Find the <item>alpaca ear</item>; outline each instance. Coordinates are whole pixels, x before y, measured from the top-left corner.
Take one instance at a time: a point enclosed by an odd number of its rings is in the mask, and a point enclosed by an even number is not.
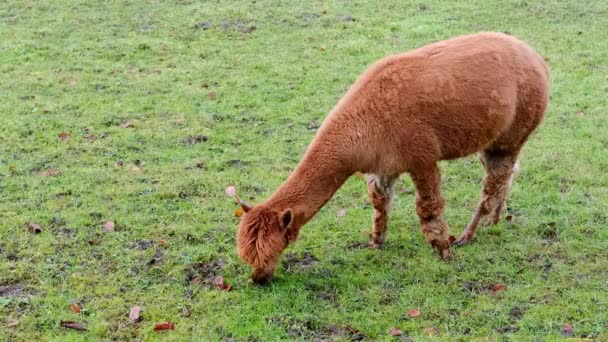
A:
[[[281,229],[286,230],[292,222],[293,221],[293,217],[292,210],[290,209],[285,209],[281,214],[279,218],[279,223],[281,227]]]
[[[234,196],[237,202],[241,207],[245,213],[249,212],[253,207],[253,206],[243,200],[236,194]]]

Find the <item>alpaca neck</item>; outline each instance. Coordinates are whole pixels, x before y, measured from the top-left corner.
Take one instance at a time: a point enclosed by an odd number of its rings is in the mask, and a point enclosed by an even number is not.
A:
[[[293,209],[298,225],[303,225],[315,215],[331,198],[334,194],[355,171],[344,160],[340,160],[339,150],[332,148],[331,144],[322,144],[319,138],[315,140],[294,171],[288,178],[266,202],[267,205],[280,212],[286,209]]]

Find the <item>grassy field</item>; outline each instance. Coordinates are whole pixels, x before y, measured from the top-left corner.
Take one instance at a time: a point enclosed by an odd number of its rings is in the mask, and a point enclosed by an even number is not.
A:
[[[47,1],[0,1],[0,339],[5,341],[164,340],[272,341],[293,339],[368,340],[557,340],[568,336],[608,340],[608,23],[608,1],[315,1],[298,3],[285,1]],[[371,228],[371,212],[362,178],[352,178],[301,232],[300,240],[286,252],[273,284],[261,288],[249,283],[250,268],[240,262],[235,251],[236,205],[223,191],[229,185],[236,185],[241,195],[254,203],[266,199],[294,168],[322,119],[366,66],[381,57],[456,35],[483,30],[506,31],[527,41],[545,57],[552,70],[552,99],[546,120],[523,151],[521,172],[515,183],[508,210],[513,220],[480,231],[474,244],[455,250],[453,260],[442,263],[423,239],[414,210],[411,180],[406,175],[400,179],[386,246],[382,251],[360,248]],[[465,159],[441,163],[450,233],[458,236],[476,206],[483,170],[475,155]],[[176,330],[155,333],[155,322],[173,321]],[[61,320],[82,323],[88,331],[60,328]],[[132,306],[141,306],[141,321],[132,323],[127,317]],[[221,292],[211,284],[220,276],[233,288]],[[402,329],[402,337],[390,337],[390,328]],[[409,309],[420,310],[420,317],[407,316]],[[491,291],[497,283],[507,285],[503,291]],[[81,308],[80,315],[70,311],[71,303]],[[107,221],[115,222],[113,229],[103,229]]]

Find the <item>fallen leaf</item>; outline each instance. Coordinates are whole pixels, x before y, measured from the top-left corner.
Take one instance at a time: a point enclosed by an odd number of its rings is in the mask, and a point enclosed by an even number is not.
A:
[[[230,197],[234,197],[236,195],[236,191],[234,186],[228,186],[225,190],[226,194]]]
[[[113,232],[115,229],[115,225],[113,221],[108,221],[103,224],[103,229],[104,233]]]
[[[356,172],[355,172],[354,176],[357,178],[361,178],[363,177],[363,173],[362,173],[358,171]]]
[[[403,335],[403,331],[398,328],[394,327],[389,330],[389,334],[392,336],[399,336]]]
[[[492,291],[494,293],[496,293],[504,290],[508,287],[504,284],[497,284],[493,286]]]
[[[164,249],[165,247],[165,249],[169,247],[169,243],[166,240],[162,239],[160,241],[159,239],[159,244],[163,246]]]
[[[453,243],[456,239],[454,235],[449,235],[449,238],[448,239],[450,243]]]
[[[98,137],[94,134],[90,133],[91,134],[88,134],[84,137],[88,140],[91,141],[91,142],[96,140],[97,138]]]
[[[123,128],[129,128],[134,126],[132,122],[131,121],[127,121],[123,123],[118,127]]]
[[[346,213],[346,209],[342,208],[343,209],[338,210],[337,214],[336,212],[337,217],[344,217]]]
[[[204,83],[200,86],[203,88],[209,88],[209,87],[208,83]]]
[[[70,305],[72,311],[77,314],[80,314],[81,310],[80,305],[77,303],[72,303],[71,306]]]
[[[155,331],[174,330],[175,328],[174,324],[171,322],[158,322],[160,323],[156,323],[154,327],[154,331]]]
[[[224,280],[222,276],[217,276],[213,278],[212,283],[217,289],[224,291],[230,291],[231,287],[231,285],[224,282]]]
[[[64,131],[60,133],[59,132],[58,136],[60,139],[64,141],[68,139],[70,135],[70,133],[66,131]]]
[[[9,328],[17,326],[19,323],[19,321],[15,319],[11,320],[10,319],[7,323],[7,327],[9,327]]]
[[[505,219],[507,222],[511,222],[513,218],[513,216],[511,215],[507,215],[505,218]]]
[[[42,232],[42,229],[40,225],[33,222],[28,222],[27,225],[28,229],[35,234],[38,234]]]
[[[241,208],[237,208],[234,213],[235,217],[241,217],[244,213],[242,209]]]
[[[129,314],[129,320],[131,320],[133,322],[137,322],[141,320],[140,315],[141,310],[139,306],[135,306],[131,308]]]
[[[47,169],[49,170],[40,171],[38,174],[43,177],[50,177],[59,175],[61,173],[59,170],[53,169]]]
[[[201,283],[201,281],[202,281],[200,277],[196,277],[192,279],[191,282],[192,283]]]
[[[215,92],[211,92],[207,94],[208,99],[213,100],[215,100],[217,98],[217,94]]]
[[[575,114],[579,117],[583,117],[584,116],[584,112],[580,111]]]
[[[131,167],[131,171],[138,174],[142,173],[144,171],[139,167],[134,165],[134,166]]]
[[[408,313],[409,317],[413,317],[412,318],[420,316],[421,312],[417,309],[410,309],[409,311],[408,309],[407,315]]]
[[[72,321],[61,321],[60,324],[61,327],[72,329],[80,331],[87,331],[87,329],[80,323],[79,323]]]
[[[73,87],[77,85],[77,81],[75,80],[71,80],[69,83],[69,85]]]
[[[439,329],[435,327],[431,327],[424,329],[424,332],[430,336],[435,336],[439,334]]]
[[[574,333],[572,325],[568,323],[567,323],[563,325],[562,330],[562,336],[566,337],[570,337],[574,336]]]

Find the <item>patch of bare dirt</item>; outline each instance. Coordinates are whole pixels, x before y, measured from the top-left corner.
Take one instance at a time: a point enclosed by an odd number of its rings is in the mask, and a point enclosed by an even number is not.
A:
[[[283,260],[283,264],[285,268],[288,273],[292,273],[306,271],[310,270],[319,260],[315,256],[308,252],[305,252],[300,255],[293,253],[286,254]]]

